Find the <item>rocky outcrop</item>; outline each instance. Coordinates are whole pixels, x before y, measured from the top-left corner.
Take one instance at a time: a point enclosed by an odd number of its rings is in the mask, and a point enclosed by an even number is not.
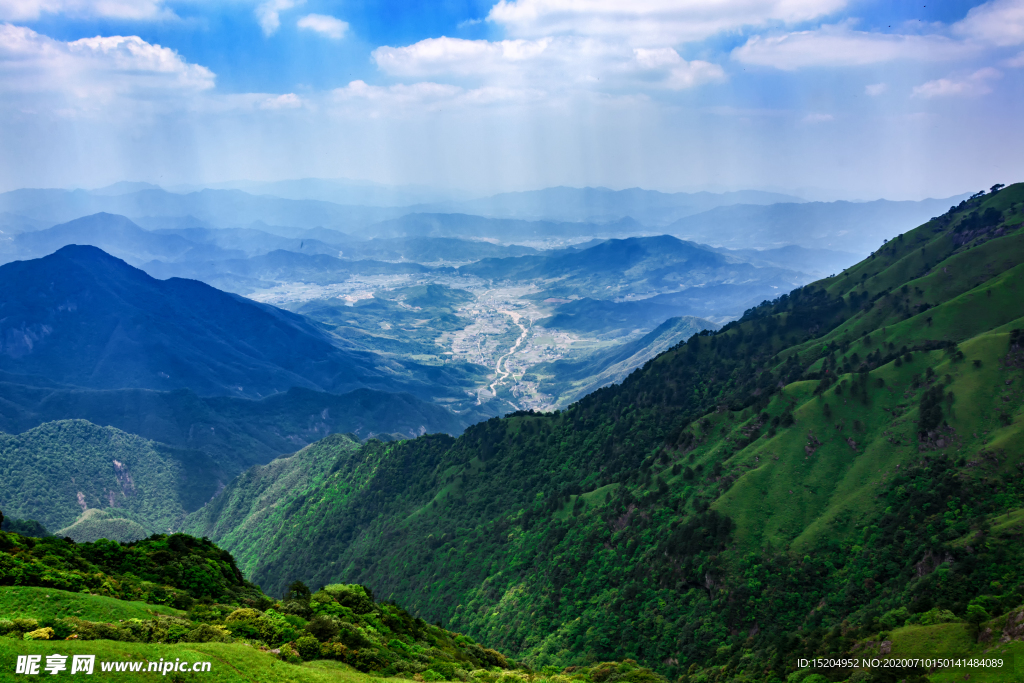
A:
[[[1011,612],[1007,615],[1000,643],[1006,643],[1012,640],[1024,640],[1024,607]]]

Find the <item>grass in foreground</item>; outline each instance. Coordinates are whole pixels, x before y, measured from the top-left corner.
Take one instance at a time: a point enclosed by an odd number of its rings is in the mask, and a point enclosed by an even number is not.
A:
[[[14,673],[18,655],[42,654],[44,663],[47,655],[60,654],[71,656],[77,654],[87,654],[97,656],[93,675],[104,681],[135,681],[153,678],[176,682],[201,681],[224,683],[258,682],[263,683],[318,683],[322,681],[349,681],[353,683],[368,683],[372,678],[338,662],[316,662],[297,665],[280,661],[272,655],[242,643],[193,643],[159,644],[128,643],[112,641],[29,641],[0,638],[0,680],[16,680],[24,678]],[[210,661],[211,667],[208,673],[169,673],[165,676],[156,673],[102,672],[100,663],[110,661],[160,661],[172,661],[178,659],[190,662]],[[57,677],[70,677],[70,667],[61,673]],[[143,664],[144,671],[148,664]]]

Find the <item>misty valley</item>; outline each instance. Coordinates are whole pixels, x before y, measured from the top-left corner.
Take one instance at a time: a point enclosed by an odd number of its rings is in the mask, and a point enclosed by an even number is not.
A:
[[[827,274],[843,271],[905,221],[919,222],[952,200],[822,204],[766,193],[688,194],[561,188],[496,196],[449,206],[347,207],[320,200],[296,200],[217,189],[175,194],[150,186],[122,184],[90,192],[16,191],[0,196],[3,261],[41,258],[67,245],[93,245],[158,279],[186,278],[299,314],[339,346],[359,350],[398,364],[409,378],[432,375],[444,390],[420,394],[458,413],[497,415],[524,409],[549,410],[565,406],[597,388],[618,381],[662,351],[704,329],[716,329],[749,308]],[[241,384],[228,393],[255,399],[274,392]],[[135,379],[136,387],[167,388],[186,385],[168,376],[164,382]],[[743,210],[719,222],[712,214],[723,209]],[[746,249],[727,248],[742,234]],[[327,191],[310,181],[306,194]],[[717,221],[713,230],[702,227],[707,220]],[[752,225],[764,232],[751,239]]]

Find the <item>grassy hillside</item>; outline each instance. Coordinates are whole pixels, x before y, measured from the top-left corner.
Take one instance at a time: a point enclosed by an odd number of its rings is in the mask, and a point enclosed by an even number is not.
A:
[[[197,509],[212,497],[224,476],[217,465],[205,454],[171,448],[110,427],[100,427],[83,420],[67,420],[47,423],[18,435],[0,434],[0,506],[9,516],[36,520],[52,532],[71,526],[86,512],[95,530],[105,526],[121,540],[144,537],[158,531],[168,531],[179,523],[186,513]],[[83,535],[69,529],[60,533],[81,540],[95,540],[97,533]],[[109,525],[110,519],[133,520],[130,528],[122,524],[118,531]],[[106,507],[118,511],[99,520],[94,514]]]
[[[426,681],[477,681],[481,683],[529,683],[539,677],[467,636],[451,632],[414,617],[393,603],[376,603],[370,590],[358,585],[328,585],[313,593],[302,582],[292,582],[283,600],[272,600],[242,579],[230,555],[207,541],[179,534],[153,537],[130,545],[111,542],[76,544],[57,538],[38,540],[0,532],[0,659],[13,663],[17,655],[95,655],[94,674],[110,674],[105,666],[116,662],[124,665],[164,661],[210,662],[208,679],[220,681],[366,681],[369,675]],[[587,683],[624,680],[633,683],[666,683],[664,679],[633,662],[610,662],[575,672],[571,680]],[[194,680],[193,673],[174,672],[169,680]],[[555,676],[554,683],[569,683],[570,677]]]
[[[151,619],[161,616],[183,616],[185,612],[168,606],[137,601],[123,600],[102,595],[72,592],[47,587],[17,586],[0,586],[0,601],[5,619],[23,618],[44,621],[71,616],[90,621],[101,622],[111,622],[132,619]]]
[[[358,581],[422,614],[489,642],[538,667],[631,658],[685,680],[785,680],[801,655],[849,652],[854,645],[936,609],[964,622],[1002,615],[1024,602],[1024,547],[1019,543],[1024,459],[1022,410],[1024,221],[1024,184],[971,199],[889,242],[853,268],[760,305],[717,332],[703,332],[647,363],[617,386],[601,389],[558,414],[518,413],[471,427],[459,439],[437,436],[340,452],[325,475],[299,488],[277,487],[272,510],[288,533],[264,523],[269,507],[246,488],[275,489],[269,469],[228,486],[222,513],[209,507],[190,518],[190,527],[236,543],[250,577],[277,593],[296,575],[312,582]]]

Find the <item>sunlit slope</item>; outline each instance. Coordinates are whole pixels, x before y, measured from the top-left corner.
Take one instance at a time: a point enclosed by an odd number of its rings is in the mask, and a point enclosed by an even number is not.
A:
[[[877,488],[900,467],[920,457],[924,450],[983,463],[1000,462],[989,476],[1010,475],[1021,461],[1024,427],[1018,418],[1021,405],[1019,360],[1011,349],[1011,330],[1024,326],[1024,242],[1019,221],[1006,221],[1018,231],[986,242],[957,229],[963,220],[934,221],[884,246],[874,257],[823,283],[832,292],[854,302],[874,300],[829,333],[793,350],[806,360],[829,353],[809,366],[812,371],[825,371],[838,382],[817,395],[806,382],[788,385],[766,410],[769,415],[792,411],[798,426],[769,439],[760,439],[724,463],[742,476],[716,507],[739,522],[739,539],[755,547],[763,542],[809,545],[819,538],[854,531],[875,512]],[[935,384],[942,387],[945,426],[930,438],[918,439],[920,395]],[[738,424],[729,438],[707,448],[712,459],[719,459],[757,418]],[[1019,186],[991,197],[977,211],[1019,205]],[[941,347],[916,353],[907,351],[907,347]]]

